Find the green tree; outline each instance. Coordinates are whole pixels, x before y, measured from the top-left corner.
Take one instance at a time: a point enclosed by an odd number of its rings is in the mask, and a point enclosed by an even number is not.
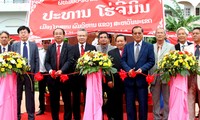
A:
[[[191,15],[186,18],[184,17],[184,13],[180,6],[176,1],[177,0],[172,0],[174,5],[174,8],[173,6],[165,5],[164,6],[166,9],[171,11],[172,13],[172,17],[171,15],[167,15],[166,20],[165,18],[166,24],[166,29],[169,31],[175,31],[180,27],[185,27],[190,31],[195,27],[200,25],[198,24],[194,24],[194,22],[200,20],[200,16],[197,16]]]

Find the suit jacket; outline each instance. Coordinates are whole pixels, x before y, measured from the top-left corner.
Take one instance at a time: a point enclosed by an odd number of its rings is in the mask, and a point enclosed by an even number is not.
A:
[[[160,52],[160,56],[159,59],[162,59],[163,58],[165,54],[169,53],[169,51],[174,50],[175,50],[175,49],[174,45],[171,44],[167,42],[164,42],[164,43]],[[151,69],[149,72],[151,73],[149,74],[153,74],[154,72],[158,67],[158,62],[161,60],[158,60],[157,48],[157,44],[156,43],[152,46],[154,46],[154,50],[155,60],[155,64]],[[156,78],[158,77],[155,77],[154,81],[150,84],[155,84],[156,82]],[[162,83],[165,83],[163,80]]]
[[[119,50],[120,49],[116,48],[111,50],[108,52],[109,57],[110,55],[112,59],[113,58],[112,62],[113,66],[113,67],[117,69],[117,71],[121,71],[119,70],[122,69],[121,62],[120,64],[121,57],[119,51]],[[106,78],[107,82],[112,81],[112,80],[111,76],[107,76]],[[117,76],[120,80],[118,73],[114,74],[115,79]]]
[[[188,52],[193,54],[194,56],[195,54],[195,49],[196,49],[194,44],[192,44],[190,45],[185,47],[185,51],[189,51]],[[198,74],[197,77],[193,77],[193,75],[190,76],[188,76],[188,79],[197,79],[197,84],[199,91],[200,89],[200,77]],[[198,61],[199,67],[200,65],[200,58]],[[187,83],[190,84],[190,83],[191,82]]]
[[[175,45],[175,49],[180,51],[181,50],[180,45],[180,43],[179,43]],[[193,44],[191,42],[187,42],[188,45]]]
[[[106,52],[107,53],[111,50],[117,47],[110,45],[109,44]],[[96,48],[96,50],[102,52],[101,45],[97,45]]]
[[[155,63],[155,59],[153,51],[153,45],[149,43],[142,41],[142,46],[141,46],[137,62],[135,61],[134,54],[134,42],[129,43],[125,45],[124,50],[123,57],[122,55],[121,62],[122,66],[125,71],[127,72],[131,69],[138,70],[139,68],[142,69],[142,73],[147,74],[148,74],[148,71],[152,68]],[[147,84],[145,76],[143,75],[138,74],[135,78],[131,78],[129,77],[125,79],[124,83],[126,84],[133,85],[134,83],[134,81],[136,82],[137,86],[145,86],[149,85]],[[136,79],[134,80],[132,79]]]
[[[36,44],[36,43],[28,41],[29,43],[29,52],[28,56],[29,54],[29,60],[30,58],[29,63],[30,61],[31,72],[36,73],[39,71],[39,55],[38,48]],[[16,52],[20,54],[21,54],[21,42],[18,42],[13,44],[11,50],[12,48],[12,51]]]
[[[8,51],[11,51],[11,45],[8,45]],[[0,53],[2,53],[2,46],[0,44]]]
[[[70,72],[73,70],[70,70],[70,67],[72,63],[72,57],[71,46],[69,44],[65,43],[63,43],[63,44],[60,55],[60,61],[59,70],[62,70],[62,73],[65,74]],[[48,72],[52,69],[53,70],[57,70],[56,65],[56,43],[55,43],[51,45],[50,45],[47,50],[45,60],[45,67]]]
[[[79,47],[77,43],[76,46],[75,44],[72,48],[73,56],[73,62],[74,66],[73,64],[74,71],[78,60],[80,57]],[[96,52],[96,50],[95,46],[91,45],[87,43],[86,42],[84,51],[87,52],[85,51],[90,51],[95,50]]]

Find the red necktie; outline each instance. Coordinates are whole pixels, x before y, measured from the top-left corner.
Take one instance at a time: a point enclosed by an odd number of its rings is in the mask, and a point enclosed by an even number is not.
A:
[[[57,70],[59,70],[60,58],[60,49],[61,45],[58,45],[57,47],[56,60],[56,66]]]
[[[81,45],[81,56],[85,55],[84,54],[84,45]]]
[[[122,57],[124,50],[122,48],[120,55],[120,57]]]

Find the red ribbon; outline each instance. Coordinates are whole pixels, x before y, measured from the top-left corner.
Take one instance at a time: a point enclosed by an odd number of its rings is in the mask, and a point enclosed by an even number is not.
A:
[[[131,75],[130,77],[134,78],[137,74],[134,70],[132,70]]]
[[[124,70],[120,69],[119,74],[120,78],[124,81],[124,80],[127,76],[127,74]]]
[[[44,79],[44,76],[39,72],[35,74],[34,77],[36,81],[40,81]]]
[[[146,76],[146,80],[149,85],[152,81],[153,83],[154,77],[155,76],[148,74],[148,75],[141,73],[135,72],[134,69],[131,73],[131,76],[130,77],[134,78],[137,74],[141,74],[145,76]],[[124,80],[127,76],[127,72],[123,71],[125,70],[120,69],[120,71],[118,72],[121,79],[124,81]]]
[[[151,84],[154,80],[154,76],[153,75],[149,75],[149,73],[146,77],[146,80],[148,84]]]
[[[131,74],[131,77],[134,78],[137,74],[141,74],[145,76],[146,76],[146,80],[149,85],[152,81],[153,83],[154,77],[156,75],[149,75],[149,74],[147,75],[143,73],[140,73],[136,72],[133,70]],[[60,81],[64,83],[66,81],[69,79],[68,75],[80,74],[78,73],[80,72],[72,72],[74,73],[65,74],[61,74],[60,77]],[[124,81],[125,78],[128,77],[127,74],[128,73],[123,70],[121,68],[120,71],[118,73],[121,79]],[[37,73],[36,73],[34,77],[37,81],[41,81],[42,80],[44,75],[48,75],[50,74],[42,74],[39,72]],[[56,79],[56,74],[55,76],[56,71],[54,70],[53,69],[50,75],[51,77],[55,79]],[[104,75],[103,78],[103,82],[106,83],[106,80]],[[34,73],[29,73],[28,71],[28,74],[33,74],[34,76]]]
[[[60,77],[60,81],[63,82],[63,83],[69,79],[68,75],[64,74],[66,75],[62,74]]]
[[[55,76],[56,71],[54,70],[53,69],[50,75],[53,79],[56,79],[56,74]]]

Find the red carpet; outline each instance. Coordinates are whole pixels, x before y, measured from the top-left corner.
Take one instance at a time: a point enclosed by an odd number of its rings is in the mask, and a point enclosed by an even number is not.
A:
[[[51,116],[50,112],[45,112],[45,114],[44,115],[36,116],[35,115],[35,120],[51,120]],[[148,113],[148,120],[153,120],[153,114],[152,113]],[[27,120],[28,118],[27,119],[27,114],[25,113],[23,114],[22,115],[22,120]],[[60,120],[63,120],[63,113],[62,111],[59,115]],[[127,120],[126,114],[124,112],[124,120]],[[104,120],[108,120],[106,115],[104,115]]]

